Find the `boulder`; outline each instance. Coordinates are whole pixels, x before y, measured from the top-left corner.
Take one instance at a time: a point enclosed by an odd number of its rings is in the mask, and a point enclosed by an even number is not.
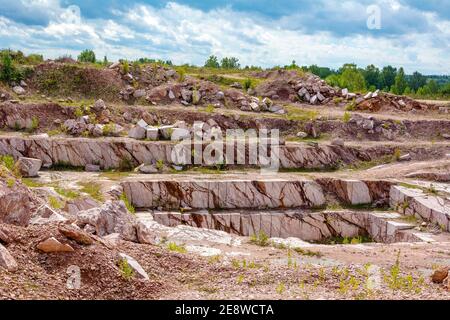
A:
[[[198,90],[194,90],[192,93],[192,103],[196,105],[197,104],[199,103],[201,99],[201,95]]]
[[[100,207],[93,208],[85,211],[79,212],[77,216],[77,225],[83,228],[87,225],[92,225],[95,229],[95,233],[99,236],[104,236],[113,233],[120,233],[122,238],[129,241],[136,241],[135,217],[128,211],[123,201],[111,201],[109,200]]]
[[[331,142],[331,145],[343,147],[345,143],[344,144],[344,140],[340,138],[335,138],[337,139],[333,139]]]
[[[303,139],[307,137],[309,135],[305,132],[301,131],[297,133],[296,136],[301,139]]]
[[[59,227],[59,232],[65,236],[67,238],[73,240],[79,244],[84,245],[90,245],[94,243],[92,237],[77,226],[71,225],[67,225],[65,226]]]
[[[186,129],[180,128],[173,128],[172,132],[171,133],[171,140],[173,141],[177,141],[186,139],[190,139],[191,137],[190,131]]]
[[[169,90],[168,96],[170,100],[172,100],[176,99],[175,95],[172,90]]]
[[[64,208],[62,209],[66,212],[70,214],[76,214],[80,211],[82,211],[101,206],[100,205],[100,204],[93,199],[87,196],[85,197],[80,197],[75,199],[71,199],[67,200]]]
[[[135,90],[133,94],[133,97],[137,99],[144,97],[146,95],[146,91],[143,89],[137,89],[139,90]]]
[[[139,279],[144,279],[142,280],[148,281],[149,280],[149,276],[139,263],[133,258],[123,253],[119,253],[118,256],[119,261],[126,261],[126,262],[133,271],[135,276]]]
[[[42,160],[38,159],[22,157],[20,157],[16,163],[15,165],[16,167],[19,171],[22,177],[34,177],[38,176],[38,173],[41,168],[42,164]]]
[[[398,159],[398,161],[411,161],[411,155],[408,153],[404,155],[401,155]]]
[[[99,172],[101,169],[99,165],[91,164],[86,164],[85,167],[85,171],[88,172]]]
[[[37,249],[38,249],[46,253],[63,252],[72,252],[75,250],[70,245],[62,243],[55,238],[51,237],[41,242],[37,245]]]
[[[136,168],[135,167],[135,172],[137,172],[145,174],[149,174],[158,173],[158,170],[155,165],[151,164],[141,164],[141,165]]]
[[[432,275],[431,278],[434,283],[443,283],[444,279],[446,279],[448,276],[450,267],[442,267],[437,269],[436,269]]]
[[[18,270],[18,265],[14,258],[4,246],[0,244],[0,267],[4,268],[5,269],[9,272],[14,272]]]
[[[313,95],[310,99],[309,103],[312,104],[316,104],[318,100],[318,96],[317,95]]]
[[[342,96],[346,98],[349,92],[347,88],[343,88],[345,89],[342,89],[341,94]]]
[[[16,94],[21,95],[25,94],[26,90],[25,92],[25,89],[20,86],[15,86],[14,85],[13,90]]]
[[[142,139],[146,138],[147,131],[146,128],[144,128],[138,125],[137,125],[130,130],[129,129],[128,135],[130,138],[137,139]]]
[[[81,121],[73,119],[69,119],[65,121],[63,125],[67,132],[68,133],[72,135],[79,135],[84,132],[87,128],[86,123],[83,121]]]
[[[183,100],[184,101],[188,103],[191,102],[192,98],[192,91],[186,89],[182,89],[181,92],[181,96]]]
[[[93,110],[97,112],[99,112],[105,109],[106,109],[106,107],[105,102],[101,99],[97,99],[99,100],[95,101],[94,105],[92,107]]]

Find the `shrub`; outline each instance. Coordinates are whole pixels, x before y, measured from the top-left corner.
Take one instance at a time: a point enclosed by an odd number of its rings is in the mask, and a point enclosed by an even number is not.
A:
[[[85,49],[87,50],[83,50],[78,57],[78,61],[81,62],[86,62],[95,63],[96,61],[96,59],[95,54],[93,50]]]
[[[349,122],[351,118],[351,114],[349,112],[345,112],[343,116],[343,120],[346,124],[347,123]]]
[[[250,242],[257,245],[262,246],[268,246],[269,244],[269,237],[265,232],[261,230],[258,234],[255,234],[250,237]]]
[[[129,280],[133,278],[134,276],[134,271],[131,267],[126,259],[123,259],[119,261],[119,268],[121,275],[125,280]]]
[[[28,130],[29,132],[33,132],[38,129],[39,125],[39,120],[38,118],[34,116],[32,119],[31,125],[29,129]]]
[[[251,79],[249,78],[248,78],[244,80],[243,87],[245,91],[246,91],[251,88],[253,88],[253,83]]]

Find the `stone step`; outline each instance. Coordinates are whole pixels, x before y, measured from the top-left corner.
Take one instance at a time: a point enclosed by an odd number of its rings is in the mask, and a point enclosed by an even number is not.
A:
[[[391,184],[389,181],[375,180],[369,180],[361,181],[357,180],[320,178],[313,181],[294,174],[261,175],[253,174],[199,175],[190,174],[170,175],[157,175],[146,178],[130,178],[121,182],[121,186],[130,202],[137,208],[176,210],[185,208],[200,209],[254,209],[317,208],[325,206],[328,194],[345,204],[352,205],[370,204],[376,202],[386,202]]]
[[[143,223],[158,223],[166,226],[173,227],[184,225],[200,228],[219,230],[232,234],[242,236],[251,236],[264,232],[268,237],[283,238],[295,237],[305,241],[320,241],[333,237],[346,237],[350,238],[368,234],[374,241],[383,243],[402,242],[425,241],[433,240],[432,236],[417,232],[410,232],[415,225],[396,221],[388,220],[398,218],[398,214],[387,212],[368,212],[344,210],[336,211],[324,211],[316,212],[309,210],[293,209],[291,210],[236,210],[214,211],[202,210],[183,213],[167,211],[151,211],[151,217],[148,212],[143,215],[138,214],[138,219]]]
[[[325,205],[325,197],[321,186],[316,181],[296,179],[289,180],[277,179],[241,180],[236,179],[230,180],[221,179],[211,180],[159,180],[137,181],[122,181],[121,185],[129,201],[137,208],[154,208],[177,209],[183,208],[204,209],[241,209],[264,208],[320,207]]]
[[[422,188],[410,188],[398,185],[392,185],[390,192],[390,206],[405,215],[418,217],[425,221],[438,225],[443,231],[450,231],[450,202],[442,197],[425,192]]]

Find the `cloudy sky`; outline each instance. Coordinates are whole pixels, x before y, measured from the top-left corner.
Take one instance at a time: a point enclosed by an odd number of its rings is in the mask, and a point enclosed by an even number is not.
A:
[[[76,57],[81,50],[87,48],[94,49],[99,58],[107,54],[109,61],[121,58],[134,59],[142,57],[169,59],[178,64],[185,63],[202,64],[209,54],[238,57],[242,65],[259,65],[265,67],[288,64],[293,60],[302,65],[316,64],[336,68],[347,62],[354,62],[361,66],[369,64],[404,66],[407,72],[418,70],[427,74],[450,74],[450,0],[347,0],[342,1],[318,0],[190,0],[186,1],[140,0],[135,1],[105,0],[0,0],[0,46],[31,53],[43,53],[46,58],[54,58],[67,53]]]

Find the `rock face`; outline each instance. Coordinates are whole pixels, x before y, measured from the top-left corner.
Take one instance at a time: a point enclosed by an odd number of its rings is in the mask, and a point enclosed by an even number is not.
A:
[[[0,140],[0,154],[4,155],[9,154],[17,158],[24,156],[41,159],[44,166],[48,167],[54,164],[63,163],[78,167],[84,167],[88,164],[98,163],[102,169],[119,168],[126,158],[135,166],[160,160],[168,164],[172,164],[172,153],[175,144],[149,141],[137,141],[132,139],[122,138],[94,139],[70,138],[49,138],[3,137]],[[369,154],[355,148],[321,145],[317,147],[312,147],[297,144],[293,145],[279,145],[280,168],[331,168],[343,163],[349,163],[359,160],[371,160]],[[245,151],[247,164],[249,157],[248,144]],[[207,147],[206,143],[203,148]]]
[[[341,202],[350,205],[355,205],[368,204],[376,202],[380,204],[387,204],[389,197],[391,183],[386,181],[378,180],[368,180],[364,181],[344,179],[335,179],[323,178],[317,180],[324,188],[328,192],[335,194]]]
[[[128,211],[123,201],[108,201],[100,207],[90,209],[78,213],[77,218],[77,224],[81,227],[89,225],[95,228],[95,231],[98,236],[105,236],[114,233],[119,233],[124,240],[133,241],[137,241],[135,222],[135,218]]]
[[[200,228],[215,229],[242,236],[250,236],[263,232],[270,237],[284,238],[295,237],[307,241],[321,241],[333,237],[345,237],[370,236],[374,241],[388,243],[403,241],[422,241],[420,237],[409,231],[414,225],[389,220],[398,219],[401,215],[393,213],[374,212],[334,211],[310,212],[306,210],[263,211],[236,211],[232,210],[212,212],[204,210],[187,213],[154,211],[153,216],[155,222],[171,227],[186,225]],[[141,237],[145,243],[153,243],[152,232],[141,232]],[[149,222],[141,221],[144,225],[149,226]]]
[[[34,177],[38,176],[38,172],[40,169],[42,165],[42,160],[38,159],[22,157],[20,157],[16,163],[16,167],[17,167],[22,177]]]
[[[449,201],[438,196],[430,195],[419,189],[412,189],[401,186],[392,186],[390,190],[390,201],[391,207],[395,208],[404,214],[410,216],[416,216],[420,217],[424,220],[436,224],[444,231],[450,231],[450,206]]]
[[[18,264],[9,252],[4,246],[0,244],[0,266],[10,272],[16,272],[18,268]]]
[[[156,208],[162,206],[167,209],[175,209],[186,207],[201,209],[223,209],[246,208],[278,208],[301,207],[318,207],[325,204],[325,199],[320,185],[313,181],[305,180],[297,180],[293,181],[285,180],[268,181],[260,180],[256,181],[248,180],[221,180],[206,180],[202,181],[126,181],[121,183],[127,197],[136,208]]]
[[[51,237],[41,242],[37,245],[37,249],[38,249],[46,253],[65,252],[73,252],[74,250],[71,246],[67,244],[63,244],[53,237]]]

